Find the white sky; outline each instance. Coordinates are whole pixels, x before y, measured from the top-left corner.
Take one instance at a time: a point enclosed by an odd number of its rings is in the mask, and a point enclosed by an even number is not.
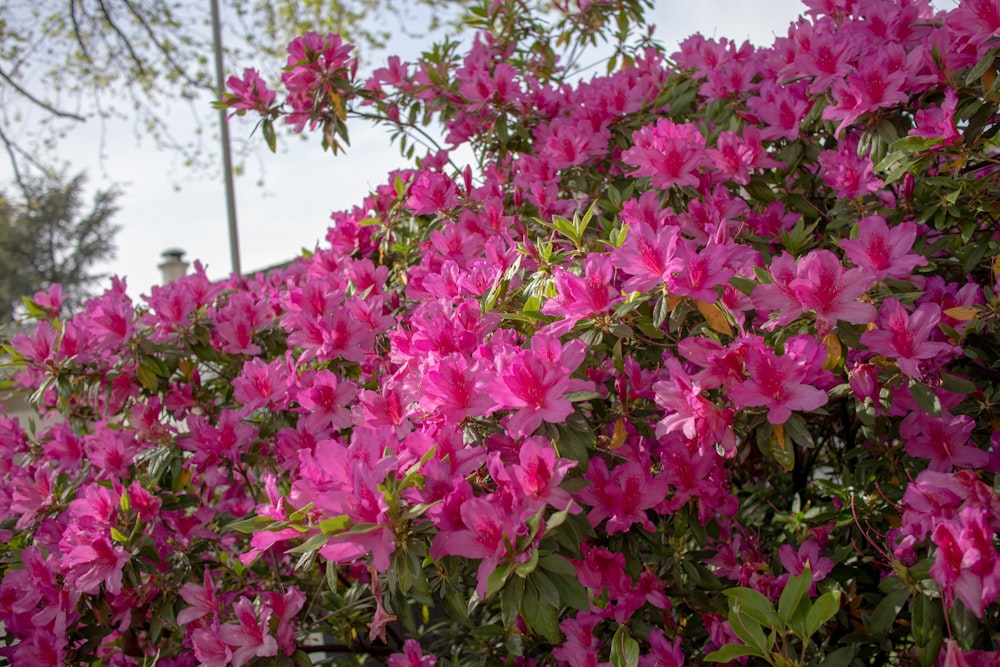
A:
[[[103,146],[97,121],[81,125],[59,145],[60,158],[69,161],[71,174],[86,169],[91,187],[106,187],[117,182],[124,191],[115,220],[122,227],[117,237],[118,257],[101,270],[126,277],[134,299],[160,281],[160,254],[168,248],[182,248],[188,261],[199,259],[207,266],[210,278],[224,278],[231,269],[223,180],[185,175],[176,155],[156,150],[151,139],[138,144],[133,126],[124,122],[109,123],[103,141],[104,160],[98,158]],[[246,159],[246,173],[236,180],[241,265],[245,272],[283,262],[322,243],[331,212],[357,205],[368,192],[384,181],[388,170],[407,165],[385,130],[357,122],[350,127],[352,145],[345,154],[335,156],[323,152],[315,136],[304,142],[279,133],[279,154],[272,155],[265,150]],[[769,44],[775,35],[782,35],[803,9],[798,0],[661,0],[648,19],[657,26],[657,38],[671,53],[679,41],[694,33]],[[229,127],[235,147],[248,140],[263,148],[262,139],[248,136],[253,124],[236,121]],[[178,134],[190,123],[188,112],[178,110]],[[255,63],[226,63],[227,70],[234,72]],[[412,59],[416,52],[411,44],[400,44],[414,52],[399,54]],[[9,180],[6,165],[0,167],[0,179]],[[263,166],[264,189],[257,185],[261,172]],[[401,51],[390,44],[388,54]]]

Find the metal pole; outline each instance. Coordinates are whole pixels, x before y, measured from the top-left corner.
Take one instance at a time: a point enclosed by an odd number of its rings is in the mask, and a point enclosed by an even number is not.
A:
[[[233,172],[229,133],[225,109],[220,109],[219,113],[224,175],[231,256],[232,270],[237,275],[241,274]],[[225,91],[224,82],[220,16],[218,0],[211,0],[217,90],[220,100]]]

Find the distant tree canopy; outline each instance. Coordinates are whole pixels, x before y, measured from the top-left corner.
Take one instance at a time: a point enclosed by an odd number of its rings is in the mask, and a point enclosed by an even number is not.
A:
[[[24,200],[12,201],[0,195],[0,324],[10,322],[25,297],[56,283],[63,285],[64,303],[70,307],[83,301],[92,285],[105,276],[93,272],[97,264],[114,256],[114,237],[119,228],[111,221],[117,210],[118,191],[112,190],[97,191],[89,208],[85,211],[85,176],[80,174],[68,179],[61,177],[34,177],[24,182]]]
[[[47,157],[64,132],[75,124],[93,118],[125,117],[133,120],[137,131],[152,137],[158,146],[178,150],[186,164],[209,164],[198,135],[172,136],[167,123],[167,109],[178,100],[192,101],[214,90],[211,15],[208,3],[159,0],[69,0],[65,2],[13,0],[0,4],[0,143],[21,186],[28,174],[54,171]],[[459,1],[412,0],[402,3],[389,0],[220,0],[226,30],[222,40],[233,63],[248,53],[275,57],[274,72],[284,63],[283,45],[303,31],[338,32],[363,48],[383,46],[393,32],[428,29],[438,24]],[[422,6],[419,22],[410,14]],[[385,17],[399,17],[396,25]]]

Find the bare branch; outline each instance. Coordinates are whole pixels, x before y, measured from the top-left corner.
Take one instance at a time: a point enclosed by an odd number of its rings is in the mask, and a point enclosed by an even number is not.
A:
[[[82,37],[83,34],[78,21],[77,14],[77,0],[70,0],[69,6],[70,8],[70,16],[73,27],[73,34],[84,58],[89,62],[94,62],[85,43]]]
[[[140,58],[135,51],[127,35],[125,35],[111,17],[104,0],[99,0],[99,6],[108,26],[117,34],[122,44],[128,52],[133,63],[141,77],[146,77],[146,71]]]
[[[150,39],[160,52],[163,57],[174,69],[189,85],[209,91],[214,91],[213,85],[197,81],[188,76],[187,71],[175,61],[169,49],[163,46],[151,26],[143,15],[130,0],[123,0],[123,3],[129,10],[148,35]]]
[[[0,77],[5,81],[17,92],[36,105],[55,116],[80,121],[85,121],[84,117],[74,113],[60,110],[53,107],[49,104],[37,98],[14,81],[0,68]]]

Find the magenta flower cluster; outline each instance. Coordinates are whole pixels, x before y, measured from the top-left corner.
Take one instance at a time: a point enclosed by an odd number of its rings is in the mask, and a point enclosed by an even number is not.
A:
[[[319,132],[329,148],[354,112],[378,117],[404,135],[419,119],[440,124],[447,146],[396,172],[352,210],[334,213],[324,246],[282,268],[212,284],[202,268],[133,302],[119,280],[75,314],[61,314],[58,286],[32,299],[38,326],[10,341],[18,376],[45,418],[34,430],[0,418],[0,535],[5,543],[0,615],[9,639],[0,651],[15,664],[307,665],[310,652],[389,654],[389,666],[453,664],[668,666],[730,661],[748,664],[997,664],[1000,614],[998,369],[1000,336],[996,89],[1000,7],[995,0],[965,0],[943,13],[924,0],[806,0],[807,13],[768,49],[691,36],[670,59],[643,41],[624,44],[606,74],[584,79],[561,66],[550,44],[573,44],[600,26],[643,25],[629,3],[577,2],[551,27],[510,0],[469,19],[482,30],[464,56],[442,47],[409,64],[394,58],[357,86],[350,45],[311,33],[290,44],[283,104],[252,69],[232,80],[225,106]],[[478,164],[460,169],[451,160],[470,146]]]

